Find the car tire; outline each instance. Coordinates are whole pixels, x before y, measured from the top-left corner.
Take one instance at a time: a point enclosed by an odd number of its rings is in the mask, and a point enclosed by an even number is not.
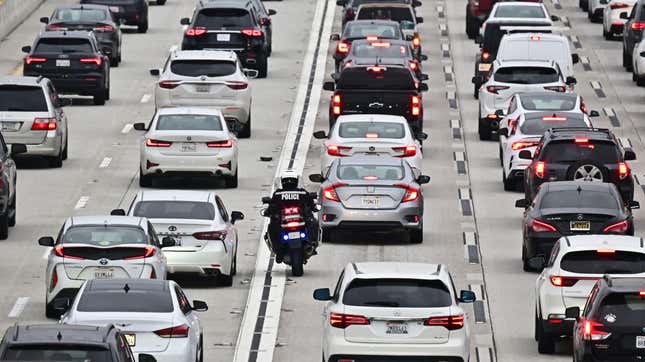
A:
[[[607,168],[601,164],[593,160],[589,159],[587,160],[581,160],[571,165],[568,169],[566,173],[566,181],[572,181],[576,171],[583,165],[592,165],[596,167],[601,171],[604,183],[611,179],[609,177]]]
[[[199,349],[196,358],[196,362],[203,362],[203,335],[200,334],[200,338],[198,346],[199,346]],[[164,1],[165,3],[165,0]]]
[[[473,87],[473,95],[475,99],[479,99],[479,91],[480,85],[476,84],[474,84]]]
[[[526,247],[523,241],[522,248],[522,254],[521,259],[522,257],[523,271],[526,272],[531,272],[532,270],[529,265],[528,263],[528,259],[527,254]]]
[[[225,180],[225,184],[226,188],[237,188],[238,186],[238,171],[240,170],[236,170],[235,174],[232,176],[226,176]]]
[[[541,354],[553,354],[555,350],[555,337],[545,332],[543,327],[539,320],[536,317],[536,323],[538,323],[537,328],[537,333],[538,341],[537,339],[538,347],[538,352]]]
[[[503,171],[502,178],[503,185],[504,187],[504,191],[515,191],[516,189],[516,182],[512,178],[508,178],[505,173],[505,171]]]
[[[333,229],[331,228],[321,228],[321,242],[324,243],[332,243],[333,238],[332,240]]]
[[[232,265],[230,270],[229,271],[229,275],[224,274],[222,273],[218,275],[217,280],[217,285],[229,287],[233,285]]]
[[[4,212],[6,213],[0,215],[0,240],[6,240],[8,237],[9,221],[9,217],[7,212]]]
[[[266,78],[268,73],[268,58],[266,53],[264,52],[259,52],[257,58],[256,57],[258,74],[257,78]]]
[[[17,211],[16,202],[16,196],[14,192],[14,196],[12,198],[10,205],[9,213],[10,215],[8,219],[8,226],[13,228],[16,224]]]
[[[110,66],[115,68],[119,66],[119,56],[114,56],[116,57],[110,58]]]
[[[233,265],[231,273],[233,276],[237,274],[237,249],[234,255],[233,261]]]
[[[480,118],[479,123],[478,132],[480,141],[481,140],[491,140],[492,136],[492,131],[490,127],[484,124],[485,121],[483,121]]]
[[[142,187],[152,187],[153,176],[151,175],[144,175],[140,170],[139,177],[139,186]]]
[[[67,130],[66,133],[67,137],[66,138],[64,147],[62,157],[63,160],[67,160],[68,158],[68,149],[69,147],[68,142],[69,136]]]
[[[238,138],[250,138],[251,134],[251,114],[249,114],[247,120],[246,125],[242,127],[240,131],[238,133]]]
[[[612,40],[613,38],[613,36],[611,32],[607,32],[604,28],[604,24],[603,26],[603,36],[605,40]]]
[[[45,312],[46,318],[51,319],[59,319],[61,315],[59,312],[54,309],[51,303],[46,303],[45,310]]]
[[[583,11],[587,11],[588,7],[588,0],[579,0],[579,6]]]
[[[466,6],[466,29],[465,29],[468,39],[475,39],[478,33],[479,28],[479,24],[478,19],[475,18],[471,13],[468,4]]]
[[[627,53],[623,47],[622,63],[623,67],[628,71],[631,71],[632,69],[632,57],[628,54]]]
[[[636,76],[636,81],[635,79],[637,86],[643,87],[644,85],[645,87],[645,77],[644,77],[637,75]]]
[[[101,89],[101,90],[94,94],[93,99],[93,103],[96,105],[104,105],[106,100],[105,97],[106,96],[105,89]]]
[[[143,22],[138,24],[137,27],[137,32],[140,33],[146,33],[148,29],[148,21],[147,19]]]
[[[538,322],[539,322],[538,318],[537,307],[536,309],[534,321],[534,339],[537,343],[538,339]]]
[[[162,4],[163,6],[166,2],[166,0],[156,0],[156,4],[161,6]]]
[[[58,155],[52,157],[48,157],[48,163],[50,167],[54,168],[58,168],[62,167],[63,163],[63,154],[64,150],[62,146],[61,148]]]
[[[423,224],[422,222],[420,228],[416,229],[409,230],[408,232],[410,243],[415,244],[419,244],[423,242]]]
[[[110,92],[109,83],[106,88],[104,90],[104,96],[105,100],[109,100],[110,98]]]

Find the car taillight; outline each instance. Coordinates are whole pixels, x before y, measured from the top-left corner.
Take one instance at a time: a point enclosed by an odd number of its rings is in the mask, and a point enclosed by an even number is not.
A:
[[[100,26],[93,28],[93,31],[99,33],[110,32],[114,32],[115,30],[115,28],[109,25],[104,25]]]
[[[172,142],[164,141],[160,140],[156,140],[148,138],[146,138],[146,146],[149,147],[170,147],[172,144]]]
[[[627,220],[623,220],[623,221],[618,222],[608,226],[603,229],[603,233],[608,233],[625,234],[629,230],[630,224]]]
[[[645,22],[636,22],[636,21],[631,23],[631,29],[634,30],[641,30],[645,29]]]
[[[322,194],[324,199],[332,201],[340,202],[340,200],[336,192],[336,188],[346,186],[348,185],[344,183],[336,183],[336,184],[326,187],[323,189]]]
[[[254,37],[261,37],[263,34],[261,30],[257,29],[242,29],[240,32],[245,35],[247,36]]]
[[[347,54],[349,51],[350,46],[349,43],[348,43],[341,41],[337,44],[337,51],[338,53]]]
[[[552,285],[558,287],[570,287],[576,284],[578,280],[577,278],[564,277],[555,275],[550,275],[550,280]]]
[[[352,149],[352,147],[344,146],[332,145],[328,145],[327,147],[327,151],[328,155],[332,156],[345,157],[350,155],[346,153],[342,153],[345,151],[348,151]]]
[[[180,325],[155,331],[153,332],[161,338],[184,338],[188,337],[189,326],[185,324]]]
[[[406,190],[406,192],[403,197],[401,201],[402,202],[409,202],[417,200],[419,197],[419,189],[415,188],[403,183],[398,183],[400,184],[394,184],[393,186],[402,188]]]
[[[512,150],[517,151],[525,148],[537,146],[540,143],[536,141],[517,141],[512,143]]]
[[[415,34],[412,41],[413,47],[417,48],[418,47],[419,47],[421,43],[420,42],[420,36],[417,34]]]
[[[158,82],[159,87],[165,89],[173,89],[180,85],[180,81],[174,80],[163,80]]]
[[[58,282],[58,277],[57,272],[55,267],[53,270],[52,277],[50,285],[50,290],[53,290],[56,286]]]
[[[486,90],[490,93],[494,94],[498,94],[498,91],[501,90],[509,89],[511,87],[507,86],[491,85],[490,85],[486,87]]]
[[[81,63],[85,63],[87,64],[92,63],[98,66],[100,66],[102,63],[103,59],[100,57],[92,57],[88,58],[81,58],[80,61]]]
[[[64,26],[56,24],[49,24],[51,25],[47,25],[45,29],[47,30],[45,31],[54,31],[58,30],[58,31],[62,30],[66,30],[68,29]]]
[[[487,62],[490,57],[490,53],[486,51],[485,51],[481,53],[481,60],[485,62],[486,60]]]
[[[413,116],[418,116],[420,115],[421,107],[420,100],[419,96],[417,96],[413,95],[411,99],[411,112]]]
[[[247,82],[239,81],[228,81],[225,83],[230,89],[237,90],[243,90],[248,88],[248,84]]]
[[[424,326],[440,326],[444,327],[449,330],[454,330],[461,329],[464,325],[465,320],[463,313],[458,315],[444,316],[435,317],[431,317],[424,321]]]
[[[583,326],[582,331],[582,336],[584,340],[594,341],[607,339],[611,334],[611,333],[602,330],[604,324],[590,320],[584,320],[583,318],[582,322]]]
[[[72,259],[83,260],[84,258],[77,256],[72,256],[65,253],[64,247],[63,245],[59,245],[53,248],[53,250],[55,255],[60,257]]]
[[[557,232],[556,228],[553,226],[547,223],[536,220],[532,220],[531,224],[531,228],[533,232]]]
[[[29,56],[25,58],[25,60],[26,64],[37,63],[41,63],[46,62],[47,59],[45,58],[39,57],[35,57]]]
[[[416,61],[410,60],[409,62],[409,66],[411,70],[416,71],[419,67],[418,63]]]
[[[334,327],[344,329],[352,325],[369,325],[370,321],[366,317],[358,315],[353,315],[337,313],[330,313],[330,325]]]
[[[617,3],[613,3],[609,5],[610,9],[614,10],[616,9],[620,9],[627,8],[631,5],[625,3],[621,3],[619,2]]]
[[[32,125],[31,130],[46,131],[52,130],[56,130],[57,127],[55,118],[35,118]]]
[[[337,116],[341,114],[342,108],[342,100],[341,95],[337,94],[335,94],[332,99],[332,113]]]
[[[630,174],[630,170],[628,166],[625,162],[619,162],[618,167],[618,175],[620,180],[624,179]]]
[[[566,91],[566,87],[564,86],[544,86],[543,88],[546,90],[558,92],[564,92]]]
[[[535,174],[538,178],[542,179],[545,177],[546,173],[546,166],[545,162],[541,161],[540,161],[535,164]]]
[[[392,150],[398,153],[403,153],[401,154],[395,155],[395,157],[408,157],[415,156],[417,150],[416,146],[412,145],[412,146],[392,147]]]
[[[190,28],[186,30],[185,35],[191,37],[195,37],[203,35],[207,33],[207,29],[203,27],[198,27],[194,28]]]
[[[215,231],[197,232],[192,234],[192,235],[195,239],[202,240],[223,240],[226,238],[227,234],[226,230],[218,230],[220,231]]]
[[[207,142],[207,147],[212,148],[231,148],[233,145],[233,141],[230,139],[226,140],[220,141]]]
[[[143,254],[124,258],[124,260],[128,260],[141,259],[151,257],[155,255],[156,253],[156,248],[152,246],[146,246],[142,249]]]

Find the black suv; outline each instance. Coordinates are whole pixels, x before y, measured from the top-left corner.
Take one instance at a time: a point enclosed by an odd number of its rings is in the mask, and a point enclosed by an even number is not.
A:
[[[622,13],[621,12],[620,17],[628,20],[624,26],[623,31],[622,46],[623,50],[622,55],[622,64],[625,69],[629,71],[632,69],[632,55],[634,47],[641,41],[645,27],[645,0],[638,0],[638,2],[634,5],[630,14]]]
[[[524,178],[525,186],[525,199],[529,202],[533,200],[541,184],[551,181],[563,181],[567,180],[582,181],[610,182],[615,184],[621,195],[623,202],[628,205],[633,201],[634,191],[634,184],[630,169],[625,161],[635,160],[636,156],[632,149],[623,148],[610,130],[595,128],[574,128],[554,128],[547,130],[541,139],[532,158],[530,150],[522,150],[518,155],[520,159],[532,159],[531,163],[525,170]]]
[[[97,39],[92,32],[82,31],[53,31],[40,33],[34,42],[33,46],[24,46],[21,50],[29,55],[24,60],[23,76],[42,76],[51,80],[58,92],[65,94],[91,95],[95,105],[103,105],[110,97],[110,62],[108,56],[101,52]]]
[[[190,26],[183,35],[182,50],[194,50],[209,49],[232,50],[236,52],[244,67],[258,70],[258,78],[265,78],[267,74],[270,48],[268,37],[259,21],[260,18],[250,0],[242,1],[226,0],[214,1],[202,0],[197,3],[192,19],[186,18],[181,18],[181,24]]]
[[[137,33],[146,33],[149,27],[148,14],[148,0],[81,0],[80,4],[90,4],[105,5],[109,7],[115,20],[122,22],[127,25],[137,26]],[[157,0],[157,5],[163,5],[167,0]]]
[[[568,307],[565,314],[567,319],[575,319],[573,334],[573,360],[581,362],[610,361],[640,361],[645,360],[645,334],[642,329],[645,324],[645,279],[641,277],[613,277],[606,275],[598,280],[589,295],[581,315],[579,307]]]
[[[118,329],[111,325],[101,327],[54,324],[44,325],[15,325],[8,328],[0,345],[0,361],[90,361],[113,362],[135,362],[134,354],[131,350],[124,335]],[[157,360],[151,355],[147,354],[139,354],[138,362],[153,362]]]

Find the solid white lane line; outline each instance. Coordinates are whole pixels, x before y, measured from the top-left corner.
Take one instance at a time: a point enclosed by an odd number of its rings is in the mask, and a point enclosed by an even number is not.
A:
[[[81,196],[77,202],[75,206],[75,210],[76,209],[84,208],[89,200],[91,198],[88,196]]]
[[[127,124],[122,128],[121,133],[125,134],[129,132],[133,127],[133,125],[131,124]]]
[[[19,297],[16,301],[8,315],[9,318],[16,318],[20,316],[20,315],[24,310],[30,298],[28,297]]]
[[[141,99],[140,102],[141,103],[146,103],[151,99],[151,95],[149,94],[144,94]]]
[[[99,168],[106,168],[110,165],[112,158],[110,157],[105,157],[102,161],[99,166]]]

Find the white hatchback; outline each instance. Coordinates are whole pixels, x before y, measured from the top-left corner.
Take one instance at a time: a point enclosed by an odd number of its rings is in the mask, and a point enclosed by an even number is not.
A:
[[[341,115],[332,127],[328,136],[324,131],[318,131],[313,134],[316,139],[325,139],[321,151],[321,174],[325,175],[331,164],[335,159],[359,154],[365,154],[388,155],[405,159],[415,171],[420,174],[423,157],[421,146],[421,141],[427,139],[427,134],[420,132],[415,135],[410,128],[406,119],[401,116],[373,114],[358,114],[354,115]]]
[[[610,0],[603,10],[603,34],[606,40],[610,40],[614,38],[614,36],[621,35],[624,29],[624,26],[631,11],[637,0]],[[624,15],[620,16],[624,13]]]
[[[315,300],[327,301],[323,311],[323,361],[353,360],[355,356],[387,357],[400,356],[429,357],[442,357],[452,360],[458,358],[463,361],[470,360],[470,337],[467,314],[459,303],[468,303],[476,300],[472,291],[461,291],[460,295],[456,295],[452,278],[445,265],[437,264],[390,262],[348,263],[341,274],[333,293],[327,288],[314,290]]]

